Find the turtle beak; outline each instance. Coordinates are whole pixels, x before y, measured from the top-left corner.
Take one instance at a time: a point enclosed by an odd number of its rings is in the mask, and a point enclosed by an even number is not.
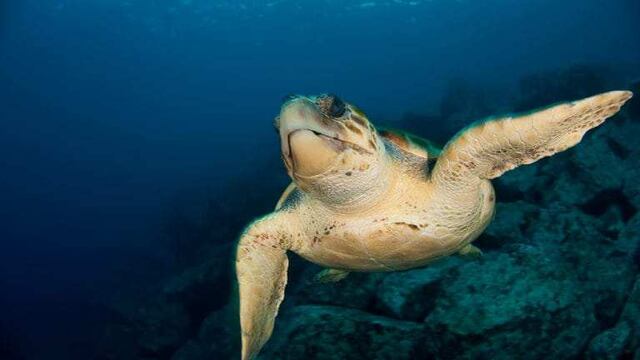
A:
[[[281,150],[284,160],[290,169],[293,165],[290,140],[293,133],[300,130],[307,130],[317,134],[321,134],[330,137],[334,137],[338,135],[326,125],[323,115],[313,101],[306,97],[301,96],[293,98],[287,99],[283,105],[279,116],[276,121],[276,125],[279,130],[281,145]]]

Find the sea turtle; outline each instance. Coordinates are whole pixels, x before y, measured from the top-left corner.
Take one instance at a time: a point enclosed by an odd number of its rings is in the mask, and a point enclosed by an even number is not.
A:
[[[350,271],[370,272],[403,270],[423,266],[432,261],[455,253],[478,254],[479,250],[470,244],[486,229],[494,214],[495,198],[491,180],[510,170],[565,150],[579,143],[585,133],[616,113],[633,94],[628,91],[612,91],[577,101],[556,105],[520,116],[509,116],[481,121],[462,130],[441,150],[417,136],[397,131],[378,131],[360,110],[333,95],[295,96],[285,101],[275,122],[281,140],[281,151],[287,171],[293,182],[284,192],[275,211],[257,220],[247,227],[240,238],[236,255],[236,271],[239,288],[242,360],[254,358],[270,336],[287,281],[287,251],[292,251],[312,262],[327,268],[318,278],[323,281],[340,280]]]

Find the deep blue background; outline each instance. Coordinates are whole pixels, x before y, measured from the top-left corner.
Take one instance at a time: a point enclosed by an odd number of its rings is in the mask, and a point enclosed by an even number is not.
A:
[[[532,0],[442,1],[208,1],[4,0],[0,5],[0,304],[2,321],[45,353],[57,354],[69,339],[99,331],[100,311],[93,304],[118,288],[111,280],[118,265],[144,255],[162,254],[156,242],[162,210],[179,193],[205,187],[213,191],[241,176],[255,176],[257,165],[280,155],[271,123],[285,94],[335,92],[364,109],[374,121],[391,122],[409,111],[429,112],[450,80],[458,77],[477,84],[508,88],[523,75],[579,63],[604,63],[625,68],[640,64],[640,1],[573,1]]]

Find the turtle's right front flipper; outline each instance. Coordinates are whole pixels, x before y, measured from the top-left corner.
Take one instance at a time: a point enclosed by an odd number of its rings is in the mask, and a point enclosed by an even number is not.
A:
[[[287,280],[287,274],[288,260],[286,254],[289,244],[290,235],[286,230],[281,218],[276,214],[257,221],[247,228],[241,237],[238,246],[236,256],[236,273],[239,286],[240,318],[242,341],[242,360],[253,359],[271,336],[278,309],[284,297],[284,291]]]
[[[464,130],[447,144],[439,158],[433,173],[434,181],[445,189],[455,184],[456,190],[465,184],[474,185],[474,179],[493,179],[512,169],[524,164],[530,164],[542,158],[565,150],[579,143],[587,131],[601,124],[609,117],[613,116],[632,95],[630,91],[612,91],[576,101],[553,106],[524,116],[503,118],[486,121],[468,128]]]

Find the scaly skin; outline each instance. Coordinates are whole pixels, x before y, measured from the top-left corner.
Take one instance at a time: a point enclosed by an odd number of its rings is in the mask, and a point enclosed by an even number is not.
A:
[[[459,251],[478,237],[490,222],[494,212],[495,196],[490,180],[515,167],[531,163],[576,145],[587,131],[603,123],[605,119],[615,114],[631,96],[631,92],[615,91],[574,102],[558,105],[521,117],[496,119],[478,124],[464,130],[446,145],[431,172],[426,167],[429,154],[404,145],[402,139],[380,136],[360,111],[332,96],[299,97],[285,103],[276,122],[280,132],[284,162],[298,190],[287,191],[289,197],[283,207],[250,225],[241,236],[238,246],[236,264],[240,296],[240,315],[242,334],[242,360],[252,359],[270,337],[287,280],[287,251],[293,251],[310,261],[329,268],[352,271],[392,271],[414,268]]]

